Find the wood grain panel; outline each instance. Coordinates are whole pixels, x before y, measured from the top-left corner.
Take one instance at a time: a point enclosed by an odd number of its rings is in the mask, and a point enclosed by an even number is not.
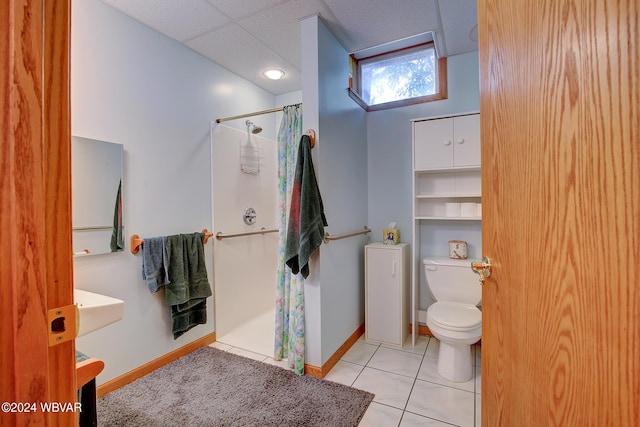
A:
[[[47,304],[48,308],[65,306],[73,303],[73,279],[71,205],[71,150],[70,111],[70,0],[44,1],[45,30],[44,35],[44,80],[43,103],[44,172],[45,180],[44,207],[46,226],[46,266]],[[49,391],[51,401],[66,402],[73,402],[77,399],[76,390],[75,341],[69,341],[49,348],[49,370],[50,378]],[[76,413],[62,413],[53,417],[51,425],[67,426],[77,424]]]
[[[483,291],[483,425],[639,425],[640,419],[640,275],[634,263],[640,255],[640,235],[637,224],[640,214],[640,87],[638,83],[640,64],[637,1],[543,1],[525,4],[502,0],[479,1],[479,26],[483,187],[483,253],[494,258],[494,272]]]
[[[46,336],[46,308],[45,261],[40,255],[44,252],[45,224],[42,202],[44,193],[42,166],[43,162],[41,101],[42,91],[42,3],[35,1],[17,0],[1,5],[1,25],[10,33],[1,38],[3,69],[1,74],[3,107],[1,156],[2,208],[2,244],[0,248],[0,274],[3,286],[2,310],[3,320],[2,341],[0,361],[2,402],[31,402],[48,401],[48,343],[41,338]],[[1,413],[1,425],[20,425],[43,424],[49,420],[49,415],[39,411],[27,413]]]
[[[68,96],[61,96],[68,88],[69,35],[68,20],[68,1],[16,0],[0,3],[0,25],[9,33],[0,39],[0,55],[3,71],[0,75],[0,96],[5,113],[0,118],[2,141],[0,145],[0,187],[2,244],[0,248],[0,275],[2,282],[1,312],[3,316],[0,351],[1,401],[35,404],[50,402],[75,402],[74,371],[75,356],[72,342],[50,351],[48,344],[47,308],[72,303],[71,264],[71,247],[64,253],[55,253],[65,246],[58,246],[58,239],[69,242],[71,234],[59,218],[70,217],[69,190],[59,183],[69,179],[69,162],[64,160],[64,149],[69,146],[64,130],[69,128]],[[30,425],[69,426],[77,422],[75,413],[46,413],[37,406],[37,411],[0,413],[0,425]],[[58,162],[60,151],[63,160]],[[61,15],[66,8],[67,16]]]
[[[2,143],[0,145],[0,168],[3,172],[0,176],[0,227],[3,243],[0,247],[0,264],[1,290],[4,297],[0,299],[0,314],[5,312],[3,322],[6,326],[0,328],[0,342],[6,343],[0,347],[0,395],[4,400],[16,397],[14,392],[16,383],[14,375],[15,356],[13,352],[15,333],[14,327],[15,319],[15,284],[18,273],[15,259],[17,254],[11,249],[16,241],[16,213],[14,208],[16,196],[14,188],[15,170],[14,149],[15,143],[12,139],[13,120],[11,114],[0,114],[0,127]],[[12,88],[12,46],[9,37],[2,37],[0,41],[0,67],[3,71],[0,75],[0,102],[2,102],[2,111],[7,112],[11,111],[14,102],[11,94]],[[5,7],[0,7],[0,28],[10,28],[13,21],[12,9]]]

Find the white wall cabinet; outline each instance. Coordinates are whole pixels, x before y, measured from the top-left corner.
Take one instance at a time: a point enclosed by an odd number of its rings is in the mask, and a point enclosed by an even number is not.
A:
[[[414,121],[414,170],[421,170],[442,169],[456,167],[478,166],[480,162],[480,125],[479,114],[466,115],[432,120]]]
[[[411,270],[411,323],[416,326],[419,322],[420,290],[428,291],[422,268],[422,258],[448,256],[448,240],[464,240],[470,243],[469,257],[479,257],[481,249],[481,182],[480,159],[480,115],[476,112],[454,116],[429,118],[413,120],[413,235],[412,244],[413,252]],[[447,203],[466,205],[463,214],[453,215],[447,211]],[[414,326],[412,339],[415,344],[418,328]],[[424,296],[425,305],[431,297]],[[469,206],[476,206],[469,214]]]
[[[398,346],[402,346],[408,334],[410,312],[409,295],[409,280],[410,276],[409,263],[409,246],[406,242],[395,245],[387,245],[380,243],[373,243],[365,246],[365,336],[366,340]]]

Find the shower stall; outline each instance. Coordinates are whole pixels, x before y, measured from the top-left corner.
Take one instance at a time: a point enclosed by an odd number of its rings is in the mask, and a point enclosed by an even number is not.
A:
[[[261,128],[247,120],[245,132],[221,124],[211,123],[211,133],[213,222],[214,234],[218,234],[214,244],[214,288],[216,341],[268,356],[273,355],[274,341],[275,295],[278,249],[278,201],[277,142],[260,136]]]

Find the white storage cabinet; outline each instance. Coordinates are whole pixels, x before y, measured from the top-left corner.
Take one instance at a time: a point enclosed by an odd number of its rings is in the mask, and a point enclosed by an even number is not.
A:
[[[380,243],[373,243],[365,246],[365,340],[402,347],[408,335],[410,311],[409,298],[409,280],[410,276],[409,263],[409,246],[406,242],[395,245],[387,245]]]
[[[456,167],[476,166],[480,164],[480,126],[479,113],[433,120],[427,120],[415,122],[414,145],[414,170],[422,170],[444,169]]]
[[[412,120],[413,124],[413,224],[411,286],[412,305],[410,314],[412,324],[417,325],[421,316],[419,312],[419,289],[426,286],[422,273],[422,259],[426,257],[439,257],[448,255],[448,243],[446,239],[439,241],[430,241],[426,236],[433,236],[444,227],[448,230],[461,230],[452,236],[456,239],[469,240],[466,233],[478,234],[481,230],[481,213],[478,206],[481,202],[480,127],[480,115],[476,111],[455,116],[439,117]],[[475,215],[446,216],[446,203],[468,203],[477,205]],[[413,328],[412,341],[415,345],[419,328]],[[426,320],[426,312],[421,314]]]

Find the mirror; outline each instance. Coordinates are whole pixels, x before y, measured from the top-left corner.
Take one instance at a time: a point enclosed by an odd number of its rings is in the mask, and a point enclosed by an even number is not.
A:
[[[72,206],[73,248],[74,256],[81,256],[110,253],[124,250],[122,202],[123,156],[123,145],[119,144],[73,136],[71,149],[72,165],[71,175],[72,179]]]

